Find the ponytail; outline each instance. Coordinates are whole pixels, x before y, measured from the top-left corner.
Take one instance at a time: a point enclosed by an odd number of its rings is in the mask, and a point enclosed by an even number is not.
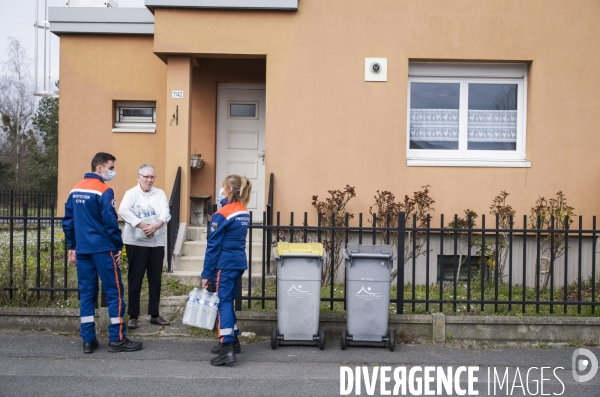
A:
[[[225,178],[224,183],[227,186],[232,188],[233,194],[232,200],[235,202],[240,201],[245,207],[249,201],[252,188],[251,182],[244,176],[234,175],[230,175]]]

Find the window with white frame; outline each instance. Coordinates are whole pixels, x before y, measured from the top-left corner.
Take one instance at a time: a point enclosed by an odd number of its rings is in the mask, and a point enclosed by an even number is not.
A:
[[[156,132],[156,102],[115,102],[115,118],[113,132],[131,132],[152,133]]]
[[[460,166],[529,167],[530,163],[525,159],[527,64],[516,64],[421,62],[411,62],[409,66],[407,134],[407,165],[412,166]]]

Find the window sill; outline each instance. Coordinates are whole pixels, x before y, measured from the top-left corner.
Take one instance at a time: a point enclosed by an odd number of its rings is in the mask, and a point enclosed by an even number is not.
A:
[[[495,160],[473,159],[429,159],[424,158],[420,159],[407,159],[407,166],[436,167],[485,167],[508,168],[531,168],[531,163],[527,160],[501,160],[499,159]]]
[[[117,128],[112,128],[112,132],[121,133],[155,133],[157,129],[153,128],[126,128],[121,127]]]

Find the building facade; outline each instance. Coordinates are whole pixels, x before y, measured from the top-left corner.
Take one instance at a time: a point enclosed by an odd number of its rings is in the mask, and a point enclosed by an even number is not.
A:
[[[600,3],[595,0],[581,0],[575,4],[558,0],[469,1],[465,0],[326,0],[146,0],[146,9],[50,8],[50,30],[61,37],[60,76],[59,197],[65,200],[72,185],[80,179],[95,151],[105,151],[116,155],[118,176],[111,184],[118,200],[135,182],[136,169],[143,163],[152,163],[157,169],[157,185],[170,194],[178,167],[182,169],[181,211],[182,221],[192,216],[190,196],[210,196],[213,201],[227,173],[246,173],[255,187],[250,206],[256,219],[267,201],[269,174],[274,174],[274,209],[283,213],[308,211],[313,223],[312,195],[324,198],[330,189],[341,189],[347,184],[355,187],[357,196],[349,204],[350,213],[367,213],[377,190],[389,190],[400,198],[429,184],[437,214],[453,215],[469,208],[481,214],[487,213],[494,197],[502,190],[511,193],[508,200],[521,218],[528,213],[538,197],[564,192],[577,213],[588,217],[600,213],[597,152],[599,147],[600,81]],[[206,161],[202,169],[190,169],[190,156],[197,153]]]

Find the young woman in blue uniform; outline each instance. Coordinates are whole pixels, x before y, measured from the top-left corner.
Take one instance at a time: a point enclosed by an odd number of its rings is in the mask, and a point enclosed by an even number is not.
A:
[[[241,352],[238,336],[239,331],[236,325],[236,317],[233,304],[242,275],[247,268],[246,245],[246,240],[250,219],[246,206],[249,200],[252,187],[251,182],[244,176],[230,175],[222,182],[222,208],[213,215],[209,226],[211,231],[209,236],[202,275],[202,285],[204,289],[208,288],[210,282],[214,283],[220,300],[218,310],[219,346],[214,347],[212,352],[219,355],[211,360],[211,365],[220,365],[236,362],[235,354]]]

